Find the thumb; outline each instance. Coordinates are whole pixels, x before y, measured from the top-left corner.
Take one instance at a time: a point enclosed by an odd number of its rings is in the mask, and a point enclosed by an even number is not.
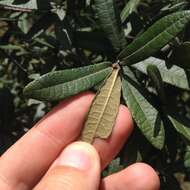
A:
[[[98,154],[93,146],[87,143],[81,142],[75,142],[66,147],[44,177],[39,183],[34,190],[64,190],[62,189],[69,190],[97,190],[99,185],[101,169],[100,168],[100,159]]]

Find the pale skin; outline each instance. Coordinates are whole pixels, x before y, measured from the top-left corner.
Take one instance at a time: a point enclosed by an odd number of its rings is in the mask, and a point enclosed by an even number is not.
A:
[[[90,92],[86,92],[68,99],[62,102],[49,113],[28,132],[2,155],[0,159],[0,189],[5,190],[28,190],[32,189],[37,190],[127,190],[159,190],[159,179],[155,171],[149,165],[142,163],[136,163],[117,173],[101,179],[100,175],[102,170],[110,163],[121,149],[124,144],[131,133],[133,128],[133,124],[130,112],[125,106],[121,105],[119,111],[114,129],[111,135],[107,140],[95,139],[93,145],[78,141],[79,136],[82,128],[91,103],[95,95]]]

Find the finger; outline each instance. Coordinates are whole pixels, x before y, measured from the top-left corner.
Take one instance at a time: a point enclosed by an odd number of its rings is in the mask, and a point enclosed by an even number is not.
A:
[[[149,165],[141,163],[136,163],[121,171],[115,174],[109,176],[103,179],[101,185],[101,190],[117,190],[115,189],[123,190],[127,190],[125,189],[132,190],[159,190],[160,186],[160,183],[158,175],[156,173]]]
[[[90,144],[82,142],[76,142],[66,147],[66,148],[55,162],[53,166],[41,181],[34,189],[35,190],[46,190],[44,189],[53,190],[64,190],[62,189],[69,190],[97,190],[99,185],[100,177],[100,163],[99,156],[96,150]]]
[[[6,189],[22,190],[31,189],[39,180],[44,174],[63,148],[69,143],[76,139],[79,134],[85,118],[90,106],[92,100],[94,96],[92,93],[83,93],[83,94],[76,96],[65,101],[58,106],[52,111],[32,129],[24,136],[13,146],[0,158],[0,189]]]
[[[101,161],[102,169],[105,168],[118,153],[119,152],[126,141],[127,139],[130,135],[133,129],[133,124],[132,117],[127,107],[123,105],[121,105],[119,111],[116,121],[115,128],[114,126],[113,131],[111,135],[108,139],[104,140],[100,139],[97,138],[93,144],[95,148],[96,148],[100,155]]]

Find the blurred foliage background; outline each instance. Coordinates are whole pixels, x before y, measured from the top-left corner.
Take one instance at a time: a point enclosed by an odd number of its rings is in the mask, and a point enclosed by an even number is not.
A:
[[[66,1],[62,0],[46,1],[40,0],[29,6],[19,8],[16,6],[25,4],[30,1],[24,0],[1,0],[0,3],[0,152],[1,154],[11,145],[26,132],[47,112],[57,103],[43,102],[25,98],[22,93],[24,86],[41,75],[50,71],[87,65],[104,60],[114,60],[115,56],[109,42],[102,32],[93,8],[93,0],[80,0]],[[137,129],[119,155],[103,173],[107,175],[137,161],[143,161],[153,166],[159,173],[162,184],[161,189],[184,190],[190,190],[190,144],[186,147],[179,136],[168,124],[167,135],[172,138],[167,138],[167,147],[160,151],[152,147],[145,139]],[[156,20],[161,17],[169,13],[190,8],[190,0],[140,0],[137,7],[134,7],[126,21],[123,24],[126,36],[128,42],[130,42]],[[176,111],[190,118],[190,95],[189,91],[174,88],[168,85],[166,90],[171,102],[178,102]],[[155,56],[167,60],[173,46],[181,42],[190,40],[190,24],[183,33]],[[151,87],[151,83],[144,74],[137,73],[143,84]],[[124,8],[128,0],[115,0],[120,11]],[[7,6],[1,2],[13,3],[15,8]]]

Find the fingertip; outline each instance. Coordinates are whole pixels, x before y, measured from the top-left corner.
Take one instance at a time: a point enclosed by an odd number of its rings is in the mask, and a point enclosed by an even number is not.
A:
[[[158,176],[156,172],[150,165],[143,163],[137,163],[128,167],[127,169],[128,175],[129,173],[134,176],[132,177],[135,178],[138,183],[136,184],[137,188],[135,189],[144,190],[142,189],[151,190],[159,190],[160,186],[160,181]]]
[[[74,167],[78,169],[89,171],[96,171],[100,172],[100,160],[99,155],[95,148],[90,144],[85,142],[79,141],[72,143],[66,147],[55,162],[54,165],[60,165]]]
[[[159,190],[160,186],[160,181],[158,176],[154,169],[150,166],[144,163],[136,163],[117,173],[107,177],[102,180],[101,189],[102,190],[114,190],[116,189],[125,190],[126,188],[130,190]]]
[[[99,156],[95,148],[91,145],[87,143],[83,142],[74,142],[69,145],[65,148],[44,177],[36,187],[37,190],[48,189],[69,189],[86,190],[88,189],[95,190],[98,188],[99,184],[101,170],[100,169],[100,161]]]

